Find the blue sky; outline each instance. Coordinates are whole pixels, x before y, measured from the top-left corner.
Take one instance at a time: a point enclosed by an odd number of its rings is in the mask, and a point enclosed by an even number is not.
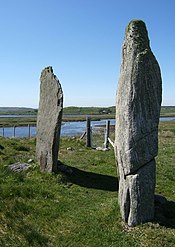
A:
[[[64,92],[64,106],[110,106],[114,105],[121,60],[121,48],[124,37],[125,28],[130,20],[135,19],[142,19],[146,23],[149,35],[152,50],[156,57],[161,68],[163,83],[163,105],[175,105],[175,33],[174,29],[175,25],[175,20],[174,16],[175,8],[175,0],[169,0],[163,1],[157,0],[126,0],[124,1],[114,0],[6,0],[6,1],[0,0],[1,5],[0,10],[0,66],[1,70],[0,77],[0,106],[21,106],[38,108],[39,98],[39,81],[41,70],[46,66],[51,65],[60,81]]]

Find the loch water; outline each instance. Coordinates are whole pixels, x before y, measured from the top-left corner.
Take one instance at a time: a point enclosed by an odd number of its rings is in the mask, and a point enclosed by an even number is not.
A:
[[[61,136],[81,136],[85,130],[86,128],[86,121],[78,121],[74,122],[63,122],[61,129]],[[29,135],[29,129],[26,125],[26,127],[16,127],[15,130],[15,137],[19,138],[28,137]],[[14,128],[12,127],[6,127],[3,129],[4,128],[0,128],[0,136],[9,137],[13,137],[14,135]],[[106,124],[106,120],[101,120],[99,121],[91,121],[91,125],[93,130],[97,130]],[[30,129],[30,135],[31,137],[35,137],[36,135],[36,126],[31,126]],[[168,121],[175,120],[175,117],[162,117],[161,116],[160,121]],[[109,119],[111,125],[115,125],[115,119]],[[8,116],[7,114],[6,117]]]

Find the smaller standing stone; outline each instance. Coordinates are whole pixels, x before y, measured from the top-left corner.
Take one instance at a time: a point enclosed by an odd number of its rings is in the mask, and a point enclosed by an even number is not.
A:
[[[37,159],[40,164],[41,171],[53,172],[57,172],[58,149],[59,149],[60,135],[62,118],[63,104],[63,94],[60,82],[54,74],[52,67],[47,67],[41,72],[40,83],[40,97],[39,108],[37,118],[37,128],[36,151],[36,155]]]

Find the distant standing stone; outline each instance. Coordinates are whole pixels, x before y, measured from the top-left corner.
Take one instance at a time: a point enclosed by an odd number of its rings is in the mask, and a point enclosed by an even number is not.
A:
[[[122,60],[120,74],[118,85],[116,107],[116,118],[117,122],[116,126],[115,147],[115,151],[118,163],[119,179],[119,204],[122,217],[129,226],[133,226],[154,219],[154,198],[156,171],[156,167],[155,158],[158,152],[158,128],[162,95],[162,85],[160,69],[158,64],[151,50],[145,23],[140,20],[135,20],[130,22],[126,29],[125,37],[122,52]]]
[[[40,97],[38,113],[37,118],[37,124],[36,147],[36,153],[37,159],[40,164],[41,171],[52,172],[56,172],[57,170],[58,151],[59,147],[62,117],[63,105],[63,94],[60,82],[54,74],[52,67],[47,67],[42,71],[40,79]]]

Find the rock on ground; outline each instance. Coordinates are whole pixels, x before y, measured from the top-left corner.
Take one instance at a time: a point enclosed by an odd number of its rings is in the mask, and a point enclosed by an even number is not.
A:
[[[8,166],[10,170],[14,171],[15,172],[19,172],[29,169],[31,166],[31,164],[25,163],[18,163],[20,162],[12,164],[11,164]]]

